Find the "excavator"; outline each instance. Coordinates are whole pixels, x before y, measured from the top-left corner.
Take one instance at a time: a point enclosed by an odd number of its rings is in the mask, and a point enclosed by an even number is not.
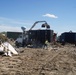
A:
[[[23,35],[21,35],[16,39],[15,44],[17,47],[21,47],[20,46],[24,47],[29,45],[33,45],[34,44],[35,45],[40,42],[39,38],[40,38],[39,34],[40,36],[39,32],[41,31],[37,30],[32,30],[38,23],[42,23],[42,22],[44,23],[40,26],[43,27],[45,27],[48,31],[50,29],[50,25],[48,25],[48,23],[46,21],[36,21],[28,31],[27,32],[25,27],[21,27],[22,31],[23,31],[22,34]],[[38,34],[38,35],[37,36],[37,34]],[[42,38],[41,37],[41,39],[42,39]]]

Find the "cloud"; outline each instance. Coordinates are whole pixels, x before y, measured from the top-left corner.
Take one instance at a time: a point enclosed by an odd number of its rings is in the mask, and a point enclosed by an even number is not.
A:
[[[21,27],[17,27],[16,25],[16,27],[7,25],[0,25],[0,32],[6,31],[5,32],[9,31],[18,32],[22,32]]]
[[[23,20],[16,20],[3,17],[0,17],[0,24],[5,24],[14,25],[18,26],[17,25],[19,26],[22,25],[30,25],[31,23],[30,22],[26,22]]]
[[[3,17],[0,17],[0,32],[5,31],[14,31],[21,32],[22,31],[21,27],[23,26],[27,28],[28,30],[30,25],[31,28],[32,22],[33,21],[26,21],[25,23],[25,20],[19,20],[11,19]]]
[[[52,18],[59,18],[53,14],[46,14],[42,16]]]

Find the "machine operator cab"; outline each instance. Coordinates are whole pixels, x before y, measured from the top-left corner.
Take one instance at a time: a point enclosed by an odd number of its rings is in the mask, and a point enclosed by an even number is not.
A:
[[[23,46],[23,45],[28,39],[28,35],[24,36],[22,35],[24,34],[20,35],[19,36],[16,40],[15,43],[17,47],[19,47]]]

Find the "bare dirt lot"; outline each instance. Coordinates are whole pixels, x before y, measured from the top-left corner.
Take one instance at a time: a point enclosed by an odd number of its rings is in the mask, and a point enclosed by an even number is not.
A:
[[[76,75],[76,47],[74,45],[68,44],[64,46],[51,46],[53,47],[52,49],[50,48],[47,50],[39,48],[16,48],[16,50],[17,50],[19,54],[17,55],[13,55],[12,57],[6,56],[0,56],[0,75]]]

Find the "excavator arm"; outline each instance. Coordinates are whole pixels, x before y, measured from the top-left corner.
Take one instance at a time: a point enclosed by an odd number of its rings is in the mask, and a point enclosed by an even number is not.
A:
[[[44,22],[46,26],[47,25],[48,25],[46,21],[36,21],[29,30],[32,30],[37,23],[39,23]]]

